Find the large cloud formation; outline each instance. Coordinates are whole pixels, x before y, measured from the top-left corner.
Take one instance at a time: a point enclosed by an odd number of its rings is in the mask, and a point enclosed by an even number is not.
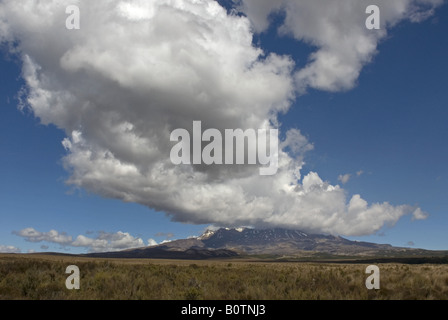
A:
[[[170,160],[170,133],[177,128],[191,128],[193,120],[201,120],[204,128],[215,128],[222,131],[227,128],[274,128],[278,114],[286,112],[295,98],[309,87],[332,91],[347,90],[354,86],[361,69],[375,55],[377,44],[386,34],[386,28],[406,18],[417,22],[441,2],[434,0],[411,0],[377,1],[381,7],[381,31],[372,33],[364,28],[366,2],[353,0],[313,1],[292,1],[244,0],[238,6],[246,15],[229,12],[213,0],[129,0],[125,1],[3,0],[0,4],[0,41],[21,57],[26,88],[22,92],[23,107],[29,108],[45,124],[54,124],[66,132],[67,138],[62,142],[67,151],[64,163],[71,175],[67,183],[107,197],[138,203],[168,213],[174,221],[232,226],[249,225],[261,227],[275,226],[346,235],[361,235],[373,233],[386,224],[393,224],[403,215],[411,213],[418,219],[426,217],[421,210],[407,205],[393,206],[387,203],[369,204],[357,194],[349,198],[341,186],[328,184],[314,172],[301,176],[304,154],[314,146],[297,130],[286,131],[279,153],[279,169],[275,176],[260,176],[255,166],[227,165],[173,165]],[[317,47],[307,66],[297,71],[291,57],[265,53],[252,43],[253,32],[261,32],[269,26],[269,14],[281,10],[286,12],[285,23],[278,31]],[[78,4],[81,14],[81,30],[65,29],[66,6]]]

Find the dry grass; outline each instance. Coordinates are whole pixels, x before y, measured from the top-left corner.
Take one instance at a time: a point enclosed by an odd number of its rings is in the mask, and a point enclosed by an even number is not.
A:
[[[137,259],[131,260],[79,258],[75,257],[22,255],[0,255],[0,299],[89,299],[99,300],[116,299],[121,300],[138,299],[153,300],[157,299],[176,300],[182,299],[233,300],[249,299],[296,300],[311,300],[320,299],[327,300],[406,299],[448,299],[448,265],[429,265],[379,264],[381,275],[381,288],[377,290],[366,290],[365,283],[367,276],[365,269],[367,265],[355,264],[289,263],[273,263],[234,261],[211,261],[153,260]],[[64,282],[68,276],[64,271],[69,264],[75,264],[79,267],[81,275],[81,290],[67,290]]]

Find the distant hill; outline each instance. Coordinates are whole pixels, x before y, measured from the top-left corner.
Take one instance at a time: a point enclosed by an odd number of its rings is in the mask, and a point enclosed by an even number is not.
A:
[[[339,236],[316,234],[309,234],[301,231],[276,228],[275,229],[229,228],[222,228],[217,230],[208,230],[198,238],[193,238],[176,240],[153,246],[113,252],[93,253],[85,255],[93,257],[128,258],[186,259],[198,259],[244,257],[258,257],[282,259],[292,259],[309,258],[313,260],[322,259],[340,258],[369,261],[373,257],[382,259],[387,263],[389,258],[400,259],[404,262],[414,259],[418,263],[423,263],[422,257],[442,257],[442,261],[448,260],[448,251],[433,251],[420,249],[397,247],[386,244],[380,244],[349,240]]]

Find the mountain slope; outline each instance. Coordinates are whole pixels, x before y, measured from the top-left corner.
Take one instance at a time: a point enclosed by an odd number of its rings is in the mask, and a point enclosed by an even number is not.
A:
[[[241,229],[224,229],[222,228],[207,236],[201,239],[207,248],[223,248],[232,250],[246,254],[265,254],[288,255],[300,254],[304,252],[320,252],[341,255],[367,255],[377,251],[394,249],[395,250],[400,250],[387,244],[377,244],[373,243],[352,241],[344,238],[330,235],[312,234],[308,234],[298,230],[276,229],[251,229],[247,228]]]

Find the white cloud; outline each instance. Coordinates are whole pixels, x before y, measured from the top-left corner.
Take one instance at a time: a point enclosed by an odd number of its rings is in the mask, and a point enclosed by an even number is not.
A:
[[[340,175],[338,176],[338,180],[343,184],[345,184],[350,180],[351,176],[351,174],[343,174],[345,175]]]
[[[378,43],[387,35],[387,29],[404,19],[408,19],[413,22],[420,22],[432,15],[435,7],[442,4],[444,0],[379,0],[374,2],[380,9],[381,30],[368,30],[365,26],[365,21],[368,16],[365,12],[367,6],[373,4],[370,0],[300,0],[280,0],[276,1],[264,0],[242,0],[244,10],[258,31],[264,31],[269,25],[269,15],[282,9],[286,15],[284,23],[279,30],[282,34],[291,35],[298,40],[307,42],[311,45],[316,47],[316,51],[310,56],[308,65],[297,72],[295,76],[299,90],[303,93],[308,87],[331,91],[347,90],[355,86],[363,66],[369,63],[377,52]]]
[[[364,175],[364,171],[362,170],[360,170],[356,172],[356,174],[358,177],[362,175],[363,173]]]
[[[65,7],[72,1],[52,0],[43,2],[3,0],[0,4],[0,41],[7,41],[22,58],[26,90],[22,98],[25,103],[44,124],[52,123],[66,132],[64,166],[71,174],[68,183],[103,196],[141,204],[167,213],[176,222],[230,226],[280,226],[320,232],[354,235],[373,233],[386,224],[394,224],[402,215],[414,212],[411,206],[392,206],[387,203],[369,205],[357,195],[348,198],[345,191],[324,181],[314,172],[301,176],[304,154],[314,147],[296,128],[287,132],[279,153],[279,170],[275,176],[259,176],[258,169],[251,166],[207,166],[173,165],[170,160],[170,132],[177,128],[190,129],[194,120],[201,120],[204,128],[228,129],[269,128],[276,124],[278,113],[287,111],[295,97],[297,88],[313,87],[331,91],[349,89],[354,85],[361,69],[375,53],[378,41],[387,33],[385,27],[407,17],[410,0],[385,1],[380,3],[384,9],[383,30],[376,33],[369,33],[358,25],[364,26],[364,9],[356,0],[342,1],[256,1],[244,1],[249,18],[230,14],[213,0],[96,1],[78,0],[82,17],[81,30],[64,29]],[[266,29],[269,11],[287,8],[286,19],[282,31],[316,46],[317,50],[306,67],[294,73],[295,63],[288,57],[264,53],[252,43],[252,20],[257,30]],[[57,241],[62,244],[72,243],[95,250],[126,247],[129,243],[139,244],[140,240],[126,234],[100,235],[97,239],[79,235],[73,242],[63,234],[44,234],[28,230],[29,234],[23,236],[30,241]],[[345,37],[338,37],[344,31]]]
[[[128,233],[119,231],[115,233],[100,231],[96,238],[90,238],[83,235],[78,235],[74,242],[71,243],[71,246],[78,247],[84,247],[88,248],[90,252],[96,252],[115,251],[122,250],[130,248],[136,248],[145,246],[144,241],[140,238],[135,237]]]
[[[154,239],[150,238],[147,242],[148,242],[148,246],[154,246],[158,244]]]
[[[0,245],[0,253],[20,253],[21,251],[21,249],[14,246],[4,245]]]
[[[427,213],[423,211],[419,208],[418,208],[413,212],[412,219],[415,220],[423,220],[427,218],[429,216],[428,213]]]
[[[71,243],[72,246],[77,247],[84,247],[91,248],[89,251],[95,252],[108,251],[106,248],[108,247],[108,241],[106,240],[96,239],[87,237],[83,235],[78,235],[75,240]]]
[[[41,242],[43,241],[55,243],[63,245],[66,245],[72,242],[72,237],[67,235],[66,233],[60,233],[55,230],[51,230],[48,232],[40,232],[32,228],[26,228],[19,231],[13,231],[13,233],[21,237],[25,238],[26,241],[33,242]]]
[[[143,247],[145,242],[140,238],[134,237],[128,233],[119,231],[115,233],[100,231],[95,238],[89,237],[82,235],[78,235],[74,241],[71,235],[70,237],[65,233],[61,233],[55,230],[52,230],[48,232],[42,232],[38,231],[33,228],[26,228],[19,231],[13,231],[13,233],[23,238],[27,241],[34,242],[43,242],[56,243],[62,245],[66,248],[71,247],[84,247],[90,252],[95,252],[114,251],[131,248]],[[48,249],[48,246],[42,244],[41,249]]]

